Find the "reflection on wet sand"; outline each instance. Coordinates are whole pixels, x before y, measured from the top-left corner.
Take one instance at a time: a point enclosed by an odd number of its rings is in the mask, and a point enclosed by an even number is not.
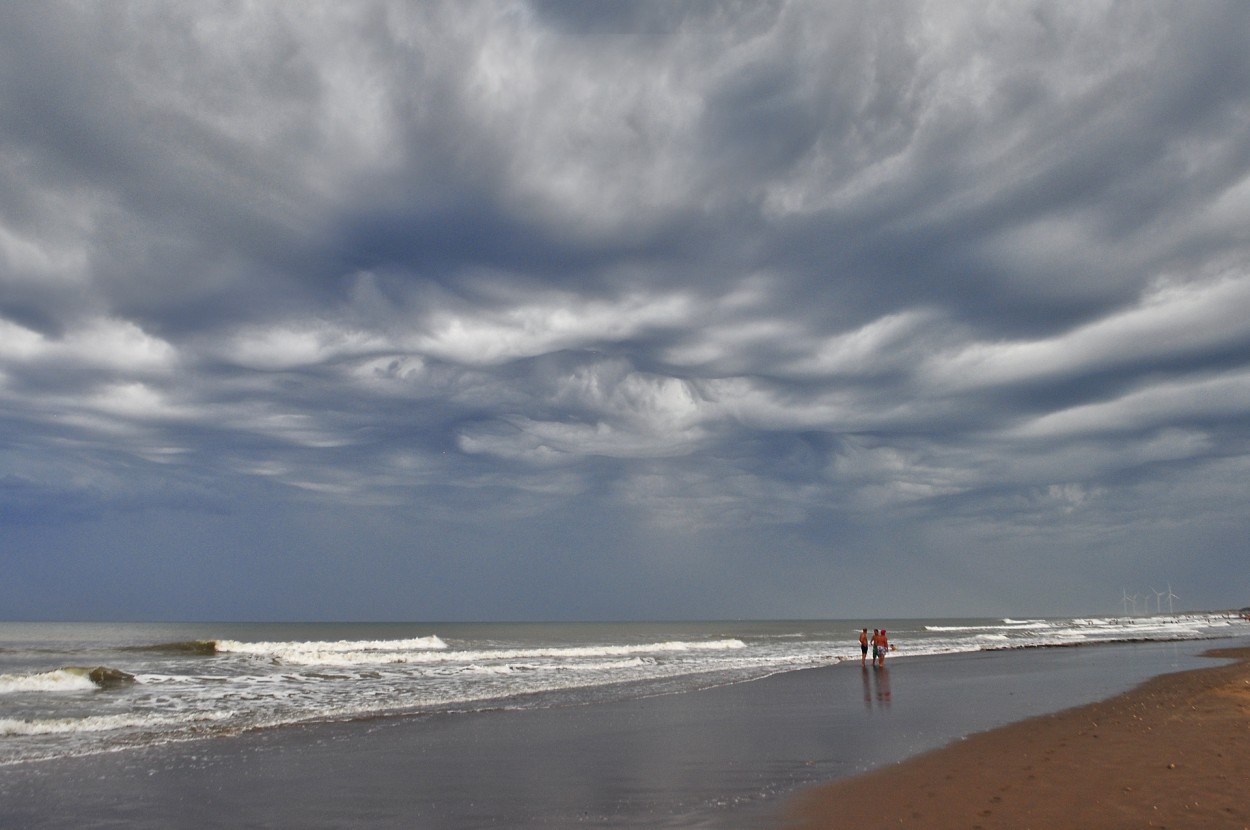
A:
[[[861,672],[862,676],[862,686],[865,708],[871,711],[875,708],[888,708],[891,702],[891,692],[889,670],[883,667],[875,667],[870,670],[868,667],[863,667]]]

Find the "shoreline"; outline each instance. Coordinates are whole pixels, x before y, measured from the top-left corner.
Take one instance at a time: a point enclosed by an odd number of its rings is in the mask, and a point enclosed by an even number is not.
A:
[[[1156,676],[1129,691],[1104,700],[994,728],[880,769],[814,787],[796,795],[782,814],[782,826],[791,830],[922,828],[929,830],[992,830],[996,828],[1064,829],[1076,826],[1106,828],[1250,828],[1250,646],[1210,649],[1202,655],[1236,662]]]
[[[901,660],[880,671],[840,663],[685,693],[563,707],[469,712],[307,724],[218,738],[0,768],[0,824],[36,828],[129,826],[141,830],[252,826],[395,828],[418,826],[438,830],[490,827],[556,830],[579,827],[763,830],[777,827],[786,807],[807,789],[890,765],[1021,719],[1113,697],[1162,672],[1207,669],[1210,643],[1162,642],[1149,644],[985,652]]]

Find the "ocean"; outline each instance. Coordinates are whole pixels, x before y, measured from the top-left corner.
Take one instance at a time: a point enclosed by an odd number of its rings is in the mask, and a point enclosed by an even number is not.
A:
[[[679,695],[809,668],[861,662],[856,635],[861,627],[885,627],[896,648],[888,660],[891,666],[920,658],[1001,650],[1146,641],[1188,641],[1233,636],[1250,631],[1250,624],[1225,615],[1185,615],[1122,618],[571,623],[0,623],[0,767],[240,735],[302,724],[366,721],[386,717],[541,709]]]

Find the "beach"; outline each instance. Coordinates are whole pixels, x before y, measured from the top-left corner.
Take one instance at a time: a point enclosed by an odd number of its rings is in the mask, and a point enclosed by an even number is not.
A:
[[[811,791],[797,799],[783,825],[796,830],[817,830],[915,827],[930,830],[1085,828],[1248,828],[1250,820],[1250,648],[1212,649],[1209,656],[1236,659],[1236,663],[1156,677],[1123,695],[985,732],[895,765]]]
[[[884,671],[858,666],[858,660],[677,693],[594,699],[589,690],[580,703],[517,709],[494,708],[301,724],[0,767],[0,825],[7,827],[154,828],[256,827],[417,828],[436,830],[479,828],[680,828],[684,830],[772,830],[795,825],[810,827],[869,826],[845,822],[836,789],[821,789],[828,781],[853,780],[841,797],[863,802],[863,786],[882,786],[892,795],[879,804],[897,806],[907,803],[884,777],[906,768],[905,760],[944,747],[986,741],[1008,724],[1112,698],[1151,678],[1208,666],[1213,661],[1199,656],[1213,642],[1187,641],[1019,649],[892,659]],[[1079,751],[1070,761],[1089,777],[1094,769]],[[1173,707],[1148,713],[1157,718],[1173,714]],[[1017,772],[1020,786],[1037,770]],[[925,781],[941,796],[940,778]],[[1193,761],[1179,757],[1178,770]]]

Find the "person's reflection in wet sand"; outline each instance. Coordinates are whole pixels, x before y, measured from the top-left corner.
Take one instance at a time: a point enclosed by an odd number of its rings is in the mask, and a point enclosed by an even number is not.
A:
[[[870,671],[865,666],[861,673],[862,680],[863,700],[866,709],[871,712],[876,708],[889,708],[891,701],[891,692],[889,674],[889,670],[882,667],[875,667]]]
[[[884,708],[889,708],[891,701],[891,692],[889,676],[889,670],[882,666],[873,672],[874,683],[876,688],[876,699],[879,705]]]

